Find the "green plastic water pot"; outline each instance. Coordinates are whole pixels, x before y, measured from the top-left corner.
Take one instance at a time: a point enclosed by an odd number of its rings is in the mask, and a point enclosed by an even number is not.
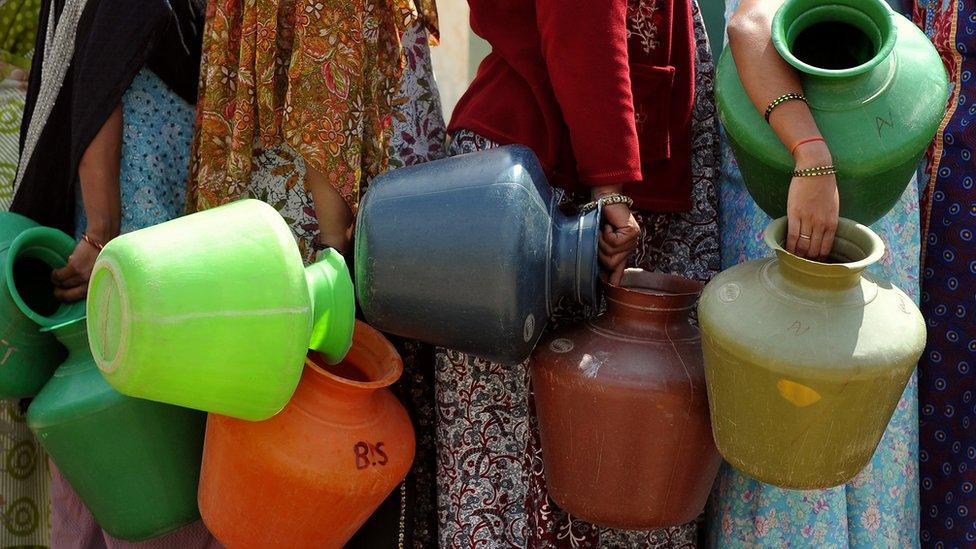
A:
[[[103,379],[95,365],[89,347],[85,320],[81,318],[44,330],[53,332],[70,353],[28,408],[27,422],[63,476],[75,490],[103,529],[116,538],[133,541],[150,539],[178,529],[198,519],[197,492],[206,418],[202,412],[125,396],[116,391]]]
[[[0,216],[0,314],[0,398],[21,398],[35,396],[65,356],[64,351],[51,334],[41,333],[40,328],[82,316],[85,307],[83,303],[65,304],[55,299],[50,276],[52,270],[64,266],[76,243],[72,238],[58,230],[39,226],[28,218],[4,211]]]
[[[104,247],[94,267],[89,286],[88,311],[90,344],[98,367],[110,384],[124,394],[250,420],[264,420],[279,412],[288,401],[298,384],[308,348],[321,352],[330,362],[340,362],[351,346],[355,310],[353,284],[342,256],[331,249],[317,262],[305,269],[292,233],[274,208],[258,200],[244,200],[117,237]]]
[[[890,211],[906,188],[943,117],[949,88],[942,62],[931,42],[911,21],[893,11],[881,0],[787,0],[775,15],[772,27],[773,46],[782,58],[798,71],[813,115],[831,151],[836,168],[841,216],[869,225]],[[748,190],[759,206],[774,219],[785,215],[793,158],[749,99],[740,82],[731,53],[727,48],[719,60],[715,91],[719,113]]]

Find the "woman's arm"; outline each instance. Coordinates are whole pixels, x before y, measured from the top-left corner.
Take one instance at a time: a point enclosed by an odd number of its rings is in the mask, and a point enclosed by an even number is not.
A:
[[[773,16],[784,0],[743,0],[728,24],[729,45],[744,89],[759,112],[763,113],[769,104],[783,94],[803,91],[798,74],[776,53],[771,40],[771,27]],[[825,259],[831,251],[839,213],[839,200],[835,175],[815,177],[797,177],[791,181],[787,203],[788,231],[787,249],[798,255],[813,259]],[[822,137],[808,106],[803,101],[790,101],[775,108],[770,115],[769,124],[786,147],[793,150],[796,169],[804,169],[833,164],[831,154],[824,141],[800,142],[811,138]]]
[[[117,106],[89,145],[82,157],[78,169],[83,201],[87,219],[86,235],[94,242],[103,245],[119,234],[121,219],[121,202],[119,184],[120,163],[122,139],[122,106]],[[99,248],[82,238],[76,246],[64,268],[53,271],[52,276],[56,297],[63,301],[78,301],[87,295],[88,282]]]
[[[535,0],[542,50],[555,94],[568,128],[582,183],[590,186],[592,200],[621,191],[624,184],[641,180],[639,149],[634,112],[627,45],[627,0]],[[604,208],[599,257],[613,284],[619,284],[628,258],[636,247],[640,229],[628,206],[624,204],[613,204]]]
[[[348,252],[352,242],[354,217],[348,205],[337,190],[330,184],[326,176],[306,163],[306,183],[312,198],[320,233],[319,239],[321,244],[330,246],[344,254]]]

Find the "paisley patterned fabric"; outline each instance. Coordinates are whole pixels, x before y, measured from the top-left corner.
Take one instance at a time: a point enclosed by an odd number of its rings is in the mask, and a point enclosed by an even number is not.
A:
[[[976,193],[974,189],[973,156],[976,146],[972,125],[976,113],[973,72],[976,67],[976,3],[972,0],[917,0],[914,19],[932,40],[940,54],[950,77],[951,91],[946,115],[927,158],[921,210],[924,240],[921,307],[927,321],[928,344],[919,366],[921,507],[921,540],[929,548],[976,547],[976,439],[972,430],[976,420],[976,381],[971,370],[976,366],[976,266]]]
[[[349,547],[373,547],[386,541],[387,533],[401,539],[404,547],[424,548],[436,546],[435,488],[435,458],[433,392],[433,350],[428,345],[391,338],[404,360],[404,371],[400,381],[393,388],[410,411],[417,438],[416,457],[407,478],[383,506],[394,505],[399,519],[395,532],[385,524],[366,523]],[[387,153],[389,168],[395,168],[435,160],[446,155],[446,133],[440,100],[431,66],[429,25],[418,23],[411,24],[402,37],[404,66],[397,92],[393,97],[392,135]],[[313,246],[319,232],[311,195],[304,186],[305,164],[304,158],[283,142],[267,149],[256,141],[247,179],[243,185],[243,196],[259,199],[275,207],[290,226],[305,263],[315,260],[316,251]],[[371,534],[370,529],[391,530]]]
[[[285,144],[308,165],[325,175],[354,211],[358,203],[361,183],[386,169],[386,151],[392,132],[393,100],[403,65],[400,37],[405,29],[420,16],[413,0],[259,0],[252,2],[212,0],[207,9],[195,150],[188,199],[191,211],[210,208],[240,198],[245,195],[252,168],[253,147],[269,150]]]
[[[440,547],[695,547],[697,539],[695,523],[649,532],[621,531],[597,527],[575,518],[560,510],[548,497],[538,433],[529,384],[527,364],[501,365],[451,350],[438,349],[436,374],[438,511]],[[683,214],[636,213],[643,228],[638,251],[631,260],[631,266],[707,280],[719,270],[716,191],[717,163],[717,124],[712,97],[713,63],[697,5],[695,9],[697,48],[697,95],[694,112],[693,209]],[[451,154],[458,154],[495,147],[496,143],[463,130],[452,137]],[[557,311],[556,324],[577,320],[581,312],[565,306]],[[584,203],[587,198],[567,196],[564,202]]]
[[[848,484],[827,490],[805,491],[784,490],[755,480],[724,464],[713,492],[707,516],[709,544],[721,547],[820,547],[825,548],[868,547],[915,547],[919,545],[917,384],[914,378],[908,384],[871,462]],[[747,192],[730,149],[723,140],[723,166],[720,189],[722,249],[722,268],[770,255],[763,242],[764,229],[771,220],[758,207]],[[916,299],[918,295],[919,212],[917,184],[910,184],[893,210],[871,228],[884,239],[887,250],[882,260],[871,268],[872,273],[891,282]],[[727,18],[734,11],[739,1],[731,0],[727,7]]]
[[[397,92],[392,101],[396,109],[392,117],[392,138],[387,155],[390,169],[437,159],[445,155],[446,132],[438,93],[433,77],[426,32],[421,25],[412,25],[402,37],[406,66]],[[306,263],[314,259],[315,251],[312,245],[317,238],[319,231],[311,195],[304,185],[305,159],[287,144],[279,143],[273,147],[263,148],[257,143],[249,171],[250,175],[242,185],[243,197],[256,198],[274,206],[290,226]],[[221,201],[231,201],[231,197],[222,197]],[[203,152],[198,149],[194,153],[199,156]]]

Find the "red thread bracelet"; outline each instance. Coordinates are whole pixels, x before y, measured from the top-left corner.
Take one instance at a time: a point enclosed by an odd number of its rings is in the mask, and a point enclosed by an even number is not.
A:
[[[791,156],[794,156],[799,147],[805,144],[816,142],[822,142],[827,143],[823,137],[813,137],[811,138],[803,139],[797,143],[791,148],[790,152]]]
[[[82,234],[82,239],[87,243],[99,251],[103,250],[104,246],[96,241],[90,237],[85,233]]]

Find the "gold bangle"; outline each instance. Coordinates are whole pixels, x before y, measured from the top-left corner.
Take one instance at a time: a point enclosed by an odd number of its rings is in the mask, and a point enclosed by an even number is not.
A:
[[[826,165],[804,169],[797,169],[792,172],[792,177],[816,177],[836,174],[837,172],[836,168],[832,165]]]
[[[765,121],[769,124],[770,116],[774,109],[783,104],[790,101],[801,101],[807,104],[807,100],[802,93],[792,92],[781,95],[773,100],[766,109],[764,115]]]
[[[601,197],[597,201],[592,201],[584,205],[580,209],[580,213],[586,213],[592,211],[597,207],[598,203],[603,205],[603,207],[614,204],[626,204],[629,208],[633,206],[634,202],[630,197],[617,193],[612,193]]]
[[[100,252],[104,249],[104,245],[90,237],[84,232],[81,236],[82,240]]]

